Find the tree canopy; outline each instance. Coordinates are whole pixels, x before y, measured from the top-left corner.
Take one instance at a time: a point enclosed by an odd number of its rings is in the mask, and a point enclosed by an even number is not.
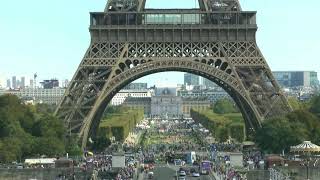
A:
[[[236,105],[231,100],[224,98],[219,100],[214,104],[213,111],[218,114],[221,114],[234,113],[238,112]]]
[[[28,157],[35,157],[43,155],[52,156],[57,156],[65,153],[65,141],[64,137],[65,133],[65,129],[62,122],[52,115],[52,107],[45,105],[36,105],[36,106],[24,104],[18,97],[11,95],[0,96],[0,163],[6,163],[21,160]]]
[[[275,119],[267,120],[262,124],[262,128],[257,131],[255,139],[260,148],[265,151],[269,153],[279,153],[283,150],[287,152],[289,151],[290,146],[296,145],[302,142],[302,141],[309,140],[316,144],[320,144],[320,119],[318,115],[320,108],[320,96],[315,96],[311,101],[306,103],[297,101],[289,99],[290,106],[294,105],[293,107],[294,111],[288,114],[284,117],[280,117]]]

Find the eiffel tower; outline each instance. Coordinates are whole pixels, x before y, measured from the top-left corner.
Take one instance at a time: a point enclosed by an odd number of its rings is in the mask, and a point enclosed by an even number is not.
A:
[[[90,12],[90,25],[91,43],[55,113],[64,122],[70,133],[77,133],[84,149],[89,137],[95,133],[103,113],[106,107],[114,95],[126,85],[137,79],[150,74],[167,71],[178,71],[192,73],[207,78],[219,85],[231,96],[238,106],[244,118],[247,131],[254,131],[259,128],[264,120],[288,113],[291,109],[272,73],[256,42],[256,34],[257,28],[255,11],[243,11],[238,0],[199,0],[199,8],[189,9],[145,9],[146,0],[109,0],[103,12]]]

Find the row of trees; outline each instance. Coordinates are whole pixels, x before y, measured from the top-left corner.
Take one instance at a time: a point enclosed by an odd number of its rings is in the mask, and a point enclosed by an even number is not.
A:
[[[320,96],[316,96],[308,102],[300,102],[293,98],[289,98],[289,103],[292,107],[295,110],[283,117],[279,117],[271,120],[267,120],[262,124],[262,128],[255,134],[254,138],[257,143],[259,147],[267,153],[280,153],[284,150],[286,152],[290,151],[290,146],[296,145],[306,140],[311,140],[313,143],[320,144]]]
[[[125,107],[119,106],[111,106],[106,109],[104,116],[99,126],[99,128],[95,138],[93,139],[93,143],[91,147],[94,151],[102,151],[107,147],[111,144],[110,138],[114,136],[116,141],[123,142],[130,132],[132,132],[135,127],[140,121],[144,119],[144,110],[139,108],[131,110],[131,109]]]
[[[74,141],[68,142],[65,139],[65,129],[63,123],[52,114],[53,108],[51,106],[39,104],[40,105],[27,105],[21,102],[21,101],[18,97],[11,95],[0,96],[0,163],[7,163],[15,161],[21,161],[26,158],[31,157],[38,157],[43,155],[50,156],[50,157],[63,155],[67,150],[78,149],[77,153],[79,153],[79,149]]]
[[[254,134],[249,135],[265,153],[280,153],[283,151],[288,152],[291,146],[298,144],[306,140],[310,140],[316,144],[320,144],[320,96],[316,96],[307,102],[301,102],[294,98],[289,98],[289,103],[294,111],[282,117],[278,117],[274,119],[265,120],[261,128]],[[220,142],[224,142],[229,136],[241,142],[245,136],[244,125],[243,121],[236,121],[228,118],[228,114],[238,112],[238,109],[233,102],[227,99],[222,99],[214,104],[213,109],[213,114],[221,114],[224,118],[219,119],[217,116],[213,116],[211,112],[192,111],[191,114],[194,119],[209,129]]]
[[[213,106],[212,110],[206,111],[201,111],[191,110],[191,116],[196,122],[201,124],[211,132],[215,136],[217,140],[221,142],[225,142],[229,137],[236,139],[239,143],[243,141],[245,137],[245,129],[241,114],[239,114],[236,106],[231,100],[227,99],[221,99],[216,102]],[[231,115],[229,114],[234,114],[237,116]],[[231,117],[237,117],[235,118],[229,118]]]
[[[223,99],[221,99],[216,102],[213,107],[213,112],[219,114],[235,113],[239,113],[239,111],[235,103],[229,99],[225,98]]]

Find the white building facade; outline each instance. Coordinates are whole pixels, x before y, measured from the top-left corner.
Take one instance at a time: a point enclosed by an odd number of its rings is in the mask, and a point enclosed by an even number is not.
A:
[[[122,90],[113,97],[111,101],[111,105],[116,106],[122,105],[126,99],[127,97],[131,97],[138,98],[138,97],[142,98],[147,97],[151,97],[153,94],[153,90],[145,89],[147,90],[138,90],[124,89],[126,90]]]
[[[47,104],[58,105],[65,92],[65,89],[63,88],[44,89],[42,88],[24,88],[26,89],[14,90],[0,90],[0,95],[8,94],[12,94],[17,96],[23,100],[26,101],[32,101],[35,103],[42,103]]]

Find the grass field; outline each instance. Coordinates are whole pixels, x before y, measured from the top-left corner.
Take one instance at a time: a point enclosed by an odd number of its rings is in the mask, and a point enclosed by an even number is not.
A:
[[[223,114],[218,114],[214,113],[212,109],[206,109],[208,110],[197,111],[200,113],[206,116],[210,120],[220,124],[231,123],[240,123],[244,122],[243,118],[241,113],[237,113]]]
[[[245,136],[244,121],[241,113],[240,113],[218,114],[214,113],[212,109],[207,109],[209,110],[195,111],[194,112],[193,118],[197,121],[199,122],[205,127],[221,142],[225,142],[230,136],[235,139],[239,142],[242,142],[245,138]]]
[[[102,120],[101,121],[99,126],[102,127],[119,127],[125,125],[127,122],[135,119],[138,122],[142,120],[144,116],[143,113],[143,109],[130,110],[128,109],[123,108],[123,111],[120,113],[111,113]]]

